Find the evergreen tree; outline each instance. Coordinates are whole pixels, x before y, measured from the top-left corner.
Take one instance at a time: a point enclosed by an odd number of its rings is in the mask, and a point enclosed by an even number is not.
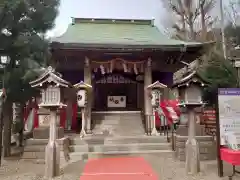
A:
[[[216,104],[216,100],[218,88],[230,88],[237,87],[238,85],[238,78],[236,69],[233,66],[230,61],[224,59],[223,55],[218,51],[214,50],[212,53],[211,51],[209,57],[208,55],[209,61],[209,63],[204,67],[199,69],[199,73],[202,77],[204,79],[208,82],[208,86],[204,89],[204,100],[208,102],[211,106]]]
[[[0,10],[0,31],[1,29],[0,38],[0,47],[2,55],[9,57],[7,64],[4,65],[3,77],[4,85],[6,89],[7,97],[6,103],[4,105],[4,155],[9,157],[10,153],[11,125],[11,115],[12,102],[18,102],[23,103],[33,95],[32,90],[28,84],[31,78],[33,78],[37,75],[38,69],[42,66],[49,60],[50,56],[48,49],[48,42],[45,40],[43,35],[54,26],[54,21],[57,15],[59,0],[0,0],[1,7]]]

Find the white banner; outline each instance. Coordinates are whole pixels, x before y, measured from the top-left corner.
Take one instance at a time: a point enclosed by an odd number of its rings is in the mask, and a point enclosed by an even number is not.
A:
[[[126,96],[108,96],[107,102],[107,106],[110,107],[120,107],[118,108],[122,107],[126,107]]]

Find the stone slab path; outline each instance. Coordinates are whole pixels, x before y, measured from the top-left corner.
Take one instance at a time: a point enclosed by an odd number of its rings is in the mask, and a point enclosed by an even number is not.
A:
[[[221,178],[217,177],[216,161],[211,161],[201,162],[201,173],[195,176],[186,175],[184,166],[184,162],[180,162],[169,157],[159,157],[155,155],[142,155],[151,165],[152,167],[158,175],[160,180],[227,180],[227,177]],[[3,180],[47,180],[43,177],[44,171],[44,164],[34,164],[30,162],[25,162],[13,159],[7,161],[5,160],[2,167],[0,167],[0,179]],[[79,180],[80,175],[83,170],[85,162],[79,161],[70,164],[64,167],[61,171],[61,176],[54,178],[56,180]],[[225,175],[231,174],[231,167],[225,164]],[[236,176],[234,180],[240,180],[240,176]]]

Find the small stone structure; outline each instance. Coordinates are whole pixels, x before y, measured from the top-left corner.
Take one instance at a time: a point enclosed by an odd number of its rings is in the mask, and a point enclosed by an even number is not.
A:
[[[199,147],[200,156],[200,160],[215,160],[216,158],[216,144],[214,140],[213,136],[209,136],[205,134],[204,129],[204,127],[198,124],[197,123],[196,130],[196,140],[198,141]],[[188,130],[187,126],[183,125],[179,126],[179,127],[176,132],[175,141],[175,157],[181,161],[185,161],[186,160],[185,147],[188,136]]]
[[[39,127],[34,129],[33,132],[33,138],[38,139],[48,139],[49,137],[49,131],[50,115],[49,110],[45,109],[47,108],[42,108],[40,107],[38,111],[39,123]],[[59,126],[60,122],[60,115],[58,110],[57,112],[57,126],[58,124],[57,131],[57,139],[63,138],[64,136],[64,128]]]
[[[179,99],[185,101],[187,98],[190,103],[190,101],[192,102],[201,101],[202,92],[202,88],[207,84],[197,72],[196,70],[186,70],[186,72],[180,75],[182,76],[178,77],[175,77],[173,87],[172,85],[172,89],[174,93]],[[180,124],[184,124],[186,125],[188,121],[188,117],[186,109],[182,109],[181,117],[180,120]],[[196,108],[198,109],[195,109],[195,114],[197,122],[199,122],[200,118],[200,114],[202,113],[200,108]]]
[[[66,81],[62,79],[60,74],[56,72],[50,65],[45,72],[37,79],[31,82],[30,83],[31,87],[35,88],[39,88],[41,91],[41,100],[38,106],[43,109],[49,113],[43,120],[38,128],[34,129],[33,133],[33,137],[32,144],[25,148],[25,152],[24,152],[23,156],[27,157],[26,153],[30,151],[34,158],[40,158],[40,159],[45,157],[45,177],[52,178],[60,174],[60,168],[61,150],[66,153],[62,153],[68,161],[67,152],[68,154],[67,147],[69,144],[67,138],[64,138],[64,129],[59,126],[59,121],[57,117],[57,112],[59,108],[66,107],[64,103],[63,95],[62,93],[64,88],[68,88],[72,85]],[[34,147],[35,143],[37,145]],[[45,153],[43,152],[45,148]]]

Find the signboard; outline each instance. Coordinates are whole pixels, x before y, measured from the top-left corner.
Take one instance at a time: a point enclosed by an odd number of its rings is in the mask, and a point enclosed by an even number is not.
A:
[[[125,108],[126,106],[126,96],[108,96],[107,101],[107,103],[108,107],[121,108]]]
[[[240,130],[240,88],[220,88],[218,91],[218,98],[219,118],[220,138],[220,145],[227,145],[231,147],[236,146],[232,144],[240,144],[239,138],[235,137],[239,134]]]

